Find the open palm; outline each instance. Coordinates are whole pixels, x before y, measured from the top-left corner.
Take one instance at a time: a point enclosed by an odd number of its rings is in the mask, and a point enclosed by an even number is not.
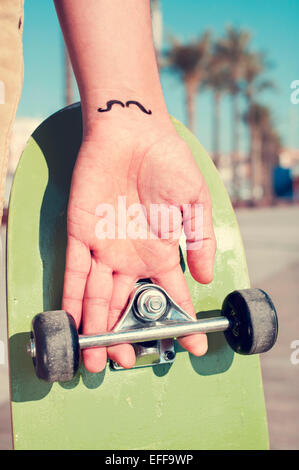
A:
[[[185,279],[180,266],[179,239],[182,227],[184,227],[187,240],[187,258],[190,272],[198,282],[207,283],[212,280],[214,255],[216,246],[212,223],[211,204],[208,189],[188,147],[174,132],[165,132],[153,124],[145,129],[137,126],[123,128],[116,143],[114,137],[116,124],[110,121],[104,125],[96,138],[84,140],[79,153],[73,176],[68,211],[68,240],[63,299],[63,308],[74,316],[78,328],[81,321],[84,334],[100,333],[112,329],[120,317],[136,281],[143,278],[150,278],[166,290],[173,299],[191,315],[195,315]],[[136,355],[132,346],[127,344],[110,347],[83,351],[84,365],[92,372],[98,372],[105,367],[107,355],[124,367],[133,367]],[[204,354],[207,349],[206,335],[197,334],[179,339],[181,345],[197,356]]]

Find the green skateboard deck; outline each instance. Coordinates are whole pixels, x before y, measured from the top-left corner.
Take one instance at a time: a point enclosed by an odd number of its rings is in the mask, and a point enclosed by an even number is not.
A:
[[[26,346],[29,340],[32,319],[38,312],[61,309],[66,239],[66,213],[71,176],[82,135],[81,110],[80,105],[73,105],[58,112],[43,122],[31,136],[20,160],[15,176],[10,198],[7,240],[7,293],[13,442],[15,449],[178,449],[264,449],[268,447],[268,434],[262,381],[258,356],[242,356],[234,353],[225,340],[222,332],[208,334],[209,350],[205,357],[195,358],[176,344],[177,354],[174,363],[114,372],[107,366],[104,372],[97,374],[88,373],[82,364],[74,379],[65,383],[47,383],[36,377],[31,358],[26,353]],[[196,312],[220,309],[226,295],[232,291],[249,287],[247,267],[242,242],[233,209],[223,184],[211,160],[197,140],[182,124],[173,119],[177,132],[188,144],[208,184],[212,196],[214,224],[218,247],[216,256],[213,282],[209,285],[200,285],[193,280],[185,263],[184,270]]]

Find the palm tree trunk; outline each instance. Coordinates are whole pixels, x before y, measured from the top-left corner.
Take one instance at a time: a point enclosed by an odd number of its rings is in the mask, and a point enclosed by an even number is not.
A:
[[[274,167],[278,165],[278,156],[279,150],[277,146],[271,138],[265,137],[263,144],[262,153],[263,175],[264,175],[263,180],[264,195],[264,199],[267,204],[272,204],[274,199],[273,188],[273,171]]]
[[[266,141],[264,146],[263,157],[263,176],[264,174],[263,181],[263,188],[264,202],[270,205],[273,201],[272,178],[273,167],[272,164],[271,160],[272,154],[273,148],[272,150],[272,145],[270,144]]]
[[[212,139],[213,159],[216,167],[219,167],[219,162],[220,154],[219,150],[220,136],[220,104],[221,94],[219,91],[215,91],[213,97],[213,126]]]
[[[261,199],[263,191],[263,179],[262,156],[262,137],[260,132],[257,126],[251,126],[251,146],[250,155],[251,177],[251,186],[252,200],[255,201]]]

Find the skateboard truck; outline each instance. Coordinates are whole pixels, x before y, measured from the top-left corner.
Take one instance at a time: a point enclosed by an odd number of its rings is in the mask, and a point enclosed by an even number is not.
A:
[[[120,321],[112,331],[104,334],[88,335],[78,335],[73,317],[63,310],[44,312],[35,316],[33,320],[31,338],[27,351],[32,357],[36,373],[38,377],[50,382],[71,380],[77,372],[80,361],[80,349],[103,347],[128,343],[133,344],[136,354],[136,367],[141,367],[173,362],[175,358],[174,338],[180,337],[195,333],[224,332],[227,342],[235,352],[246,355],[263,353],[272,348],[276,341],[278,329],[277,315],[273,303],[267,294],[259,289],[248,289],[231,292],[225,299],[217,317],[196,320],[178,306],[170,296],[160,286],[149,283],[139,283],[131,294],[127,307]],[[112,361],[111,366],[115,369],[122,369],[119,365]]]

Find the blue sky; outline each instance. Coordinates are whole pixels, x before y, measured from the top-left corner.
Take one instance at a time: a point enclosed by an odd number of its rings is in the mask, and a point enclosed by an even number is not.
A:
[[[275,92],[268,91],[261,96],[260,101],[270,106],[275,124],[286,146],[299,147],[299,105],[290,104],[290,85],[293,80],[299,79],[299,29],[298,25],[299,15],[299,0],[208,0],[161,0],[163,17],[164,43],[166,47],[167,32],[175,34],[184,41],[198,37],[209,28],[216,37],[224,34],[226,25],[233,25],[250,30],[252,35],[251,48],[257,51],[265,51],[273,66],[266,75],[278,85]],[[23,91],[17,115],[44,118],[64,106],[63,73],[63,41],[52,0],[25,0],[25,16],[23,41],[25,69]],[[168,73],[162,73],[161,79],[167,106],[170,113],[186,124],[183,88],[178,79]],[[197,118],[196,135],[207,149],[211,150],[212,95],[208,92],[201,92],[197,99]],[[230,151],[230,109],[229,96],[223,99],[222,112],[222,126],[221,145],[224,152]],[[242,130],[242,148],[246,150],[247,136],[245,126]],[[77,91],[75,97],[79,99]]]

